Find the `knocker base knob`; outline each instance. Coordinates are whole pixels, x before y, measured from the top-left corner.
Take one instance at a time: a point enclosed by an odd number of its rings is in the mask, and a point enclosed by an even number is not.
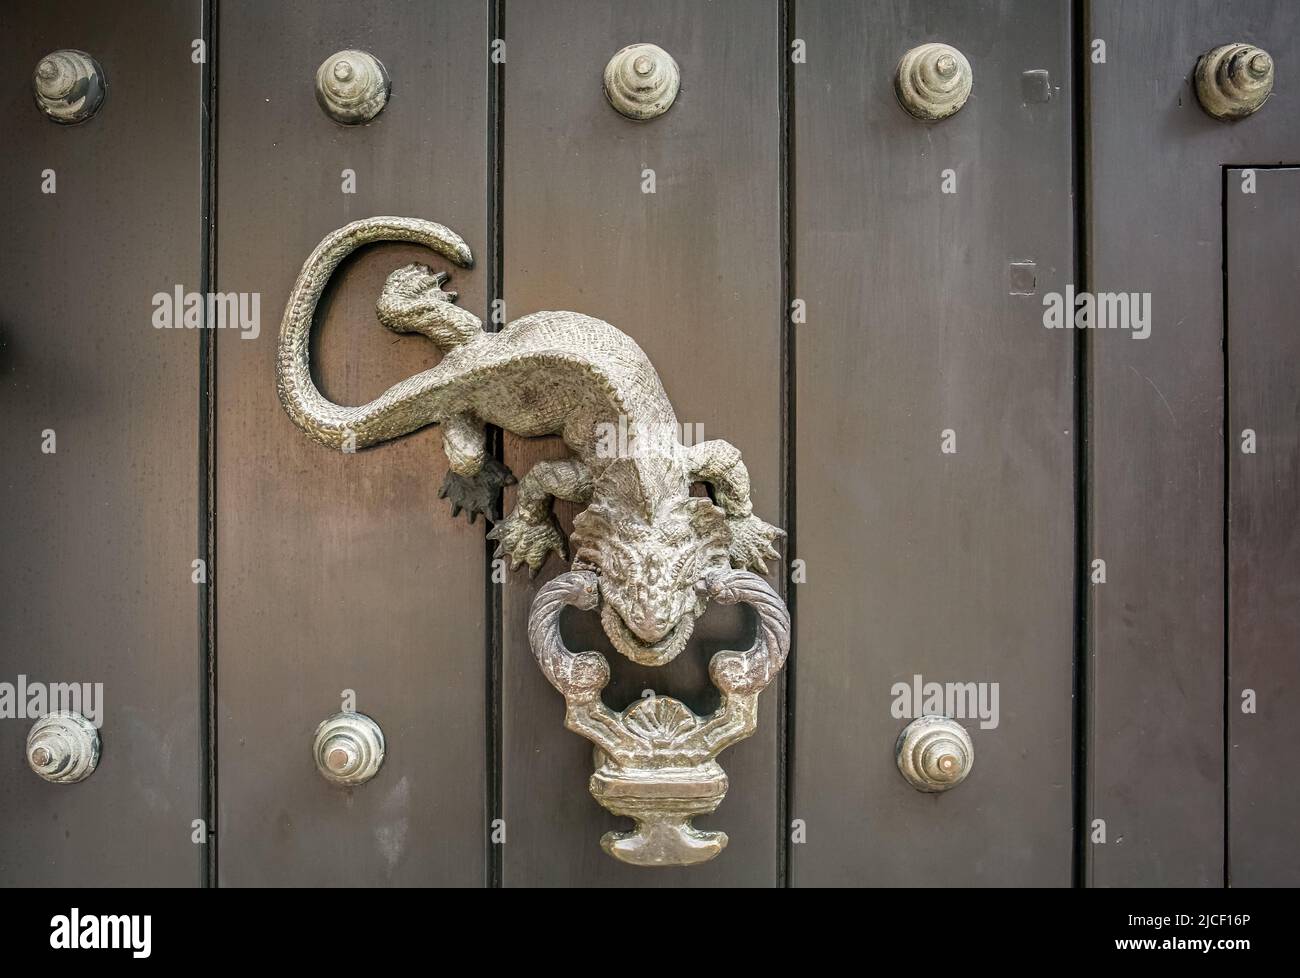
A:
[[[727,846],[728,838],[725,833],[698,830],[690,823],[693,817],[713,813],[725,796],[729,786],[726,774],[717,762],[711,761],[697,767],[648,771],[624,770],[608,763],[602,764],[590,779],[589,788],[597,802],[614,814],[635,819],[636,825],[632,832],[608,832],[599,840],[604,851],[623,862],[639,866],[692,865],[713,859]]]

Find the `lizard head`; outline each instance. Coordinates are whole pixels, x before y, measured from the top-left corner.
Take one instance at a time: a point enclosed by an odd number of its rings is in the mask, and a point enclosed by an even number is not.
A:
[[[648,501],[642,492],[617,491],[619,482],[626,491],[626,480],[599,479],[591,506],[575,519],[572,540],[576,567],[597,571],[603,629],[617,650],[640,665],[661,665],[674,659],[684,648],[708,600],[694,586],[713,571],[729,569],[728,549],[729,537],[724,511],[707,498],[690,496],[684,480],[676,493],[652,494]]]

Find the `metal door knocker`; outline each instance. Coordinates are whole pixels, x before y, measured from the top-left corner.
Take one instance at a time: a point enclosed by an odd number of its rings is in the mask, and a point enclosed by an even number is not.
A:
[[[487,536],[498,542],[497,555],[536,574],[552,551],[566,560],[572,543],[572,570],[540,589],[530,615],[529,640],[545,674],[567,699],[566,724],[596,743],[599,756],[589,788],[606,809],[638,819],[637,831],[606,835],[604,848],[622,860],[645,865],[682,865],[709,859],[725,846],[725,835],[693,830],[690,817],[717,808],[728,786],[715,755],[755,730],[757,696],[783,665],[789,645],[789,618],[780,597],[752,571],[766,572],[781,530],[754,516],[747,471],[736,448],[723,440],[681,445],[677,419],[654,367],[632,339],[608,323],[573,312],[537,312],[490,333],[442,287],[448,275],[410,264],[390,274],[377,303],[378,320],[395,333],[422,333],[445,353],[439,365],[401,381],[373,401],[354,408],[331,403],[318,391],[311,376],[309,342],[314,311],[328,279],[346,255],[376,241],[417,241],[464,268],[473,264],[469,248],[455,232],[426,220],[376,216],[328,234],[306,261],[287,303],[278,350],[278,392],[285,411],[304,432],[334,450],[362,448],[439,423],[450,468],[439,494],[472,520],[481,513],[495,523]],[[609,669],[598,653],[570,654],[555,631],[564,604],[595,610],[614,648],[640,665],[663,665],[680,654],[709,601],[750,603],[758,613],[759,636],[750,651],[715,654],[709,672],[724,696],[716,714],[701,719],[671,697],[656,697],[616,714],[599,702]],[[537,463],[519,480],[517,508],[501,520],[491,511],[502,487],[515,481],[508,469],[487,453],[487,424],[527,437],[560,434],[573,456]],[[550,508],[554,497],[583,504],[567,542]],[[604,431],[637,430],[637,452],[608,452]],[[712,487],[713,499],[690,495],[696,480]]]
[[[643,697],[618,715],[602,702],[601,693],[611,677],[606,658],[593,650],[574,655],[560,638],[558,619],[566,604],[588,611],[596,607],[600,594],[599,575],[581,569],[562,574],[541,588],[535,599],[529,621],[530,644],[546,677],[566,699],[565,726],[594,743],[596,769],[588,785],[593,797],[610,812],[636,820],[633,832],[607,832],[600,841],[607,854],[636,865],[687,865],[712,859],[728,844],[725,833],[699,831],[690,824],[693,816],[715,812],[729,787],[726,774],[714,758],[723,750],[756,730],[758,696],[784,664],[789,645],[789,616],[784,604],[764,580],[749,571],[714,569],[694,585],[698,596],[727,604],[749,602],[758,614],[758,637],[748,652],[723,651],[712,656],[709,675],[722,694],[720,707],[709,717],[699,717],[677,699],[664,696]]]

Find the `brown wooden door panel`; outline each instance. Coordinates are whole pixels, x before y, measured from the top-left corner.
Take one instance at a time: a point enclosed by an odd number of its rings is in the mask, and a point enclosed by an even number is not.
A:
[[[780,519],[781,378],[778,6],[771,2],[618,4],[548,1],[506,3],[505,24],[508,55],[504,89],[504,290],[510,319],[543,309],[570,309],[610,321],[638,342],[656,366],[682,423],[702,426],[705,438],[724,438],[741,448],[753,482],[756,513],[776,525]],[[503,801],[509,841],[502,851],[504,885],[772,885],[777,880],[778,689],[764,693],[758,734],[720,756],[732,786],[718,813],[697,823],[729,834],[729,846],[713,863],[686,869],[645,870],[615,862],[598,847],[601,834],[623,824],[597,806],[586,790],[592,769],[590,744],[563,728],[564,702],[540,673],[526,640],[526,620],[537,586],[562,568],[554,559],[534,583],[523,572],[511,575],[503,597]],[[679,697],[698,712],[717,704],[705,670],[711,652],[749,642],[751,625],[737,610],[714,607],[701,622],[686,652],[666,668],[637,668],[610,649],[595,616],[569,616],[570,647],[604,650],[615,674],[605,701],[619,710],[647,689]],[[604,101],[600,76],[609,57],[629,43],[657,43],[675,58],[682,71],[681,95],[666,115],[642,124],[623,119]],[[505,460],[519,476],[537,459],[563,453],[563,445],[508,437]],[[641,192],[646,168],[654,170],[656,194]],[[558,507],[568,532],[574,507]]]
[[[0,17],[0,62],[5,68],[0,155],[0,263],[6,284],[0,291],[0,445],[5,462],[0,487],[0,594],[0,682],[103,683],[101,763],[87,781],[73,785],[46,784],[27,768],[24,746],[32,719],[0,719],[0,883],[10,886],[198,885],[205,852],[191,841],[192,820],[201,817],[199,588],[191,580],[191,562],[199,556],[199,332],[152,327],[154,294],[201,287],[200,67],[190,62],[191,39],[203,36],[199,2],[110,7],[76,0],[70,4],[9,3]],[[43,55],[70,46],[85,48],[101,63],[109,85],[100,113],[79,126],[52,123],[32,104],[31,75]],[[45,430],[53,430],[55,453],[41,452]],[[46,170],[53,171],[55,193],[41,192]]]
[[[100,768],[83,784],[48,785],[26,769],[24,741],[33,719],[0,718],[0,885],[235,886],[1288,885],[1300,878],[1291,825],[1299,799],[1282,762],[1300,731],[1299,341],[1294,326],[1300,187],[1300,121],[1294,111],[1300,8],[1277,0],[871,0],[653,0],[411,0],[174,0],[141,6],[15,1],[0,12],[0,183],[0,397],[1,683],[103,683]],[[697,823],[730,836],[721,856],[695,868],[640,870],[607,857],[599,837],[624,825],[590,798],[591,744],[563,727],[564,703],[537,667],[525,631],[533,597],[568,561],[496,582],[483,522],[471,525],[436,494],[447,468],[437,427],[349,455],[320,448],[289,420],[275,395],[278,324],[301,263],[325,235],[355,219],[388,214],[432,219],[462,234],[478,262],[464,270],[415,245],[373,245],[344,262],[322,300],[313,336],[314,376],[329,399],[355,405],[438,361],[428,340],[382,329],[374,305],[389,271],[414,260],[453,272],[449,287],[492,328],[540,310],[572,310],[610,321],[642,345],[693,439],[728,439],[744,453],[758,516],[793,532],[769,579],[789,600],[796,630],[789,668],[762,696],[758,734],[721,754],[731,787],[718,812]],[[976,747],[973,774],[953,792],[921,794],[899,776],[893,750],[916,682],[997,686],[996,716],[961,718]],[[595,614],[565,613],[568,646],[602,650],[614,671],[604,701],[620,709],[650,690],[710,712],[709,656],[750,642],[751,613],[715,605],[669,667],[639,668],[612,650]],[[1277,64],[1274,97],[1251,118],[1223,124],[1200,110],[1191,80],[1198,55],[1230,40],[1259,44]],[[923,124],[896,103],[894,69],[905,51],[928,40],[952,43],[971,61],[975,89],[957,116]],[[630,122],[605,101],[600,75],[611,54],[636,41],[662,45],[681,66],[681,94],[662,118]],[[109,81],[105,108],[84,126],[55,126],[32,105],[30,74],[42,54],[70,46],[92,53]],[[344,47],[371,51],[392,76],[391,101],[370,125],[338,126],[315,103],[316,66]],[[309,751],[316,724],[348,705],[378,720],[388,745],[379,776],[350,791],[324,782]],[[1150,332],[1043,329],[1045,297],[1070,290],[1149,294]],[[155,295],[203,290],[257,297],[257,333],[154,328]],[[520,478],[535,462],[568,454],[557,438],[494,437],[493,447]],[[216,812],[210,848],[192,842],[194,821]],[[208,586],[191,581],[194,559],[207,555]],[[556,504],[565,532],[580,506]]]
[[[795,326],[795,555],[806,563],[807,583],[797,583],[791,816],[804,823],[807,842],[789,847],[794,885],[1069,885],[1071,868],[1071,684],[1073,663],[1074,399],[1072,335],[1042,328],[1042,294],[1063,289],[1072,277],[1070,20],[1065,5],[1007,2],[796,3],[793,35],[807,45],[807,63],[794,66],[794,296],[807,304],[807,323]],[[972,775],[942,796],[918,793],[901,778],[894,761],[895,739],[908,720],[893,716],[894,683],[998,683],[997,728],[963,720],[976,748]],[[957,115],[930,126],[903,112],[893,93],[894,68],[905,51],[928,40],[951,43],[968,57],[973,70],[973,95]],[[1049,102],[1029,101],[1022,72],[1046,69],[1053,89]],[[1034,263],[1028,287],[1010,275],[1011,262]],[[955,454],[940,450],[944,430],[955,433]],[[955,193],[943,192],[948,170],[955,176]]]
[[[1222,164],[1300,160],[1300,121],[1284,108],[1296,79],[1279,69],[1273,99],[1255,116],[1229,125],[1207,116],[1198,105],[1190,80],[1198,56],[1221,44],[1239,40],[1261,45],[1281,65],[1300,63],[1300,9],[1262,0],[1145,4],[1092,0],[1090,34],[1108,42],[1107,62],[1089,67],[1089,290],[1151,293],[1151,336],[1138,341],[1122,330],[1089,332],[1090,556],[1107,560],[1107,584],[1090,588],[1086,819],[1105,821],[1107,842],[1088,846],[1087,882],[1095,886],[1224,884],[1224,373]]]
[[[1233,886],[1294,886],[1300,879],[1300,854],[1294,839],[1300,791],[1278,762],[1300,735],[1300,526],[1295,516],[1300,497],[1300,334],[1296,329],[1297,283],[1300,279],[1300,255],[1294,243],[1300,223],[1300,169],[1227,169],[1224,187],[1227,253],[1228,510],[1229,664],[1226,706],[1229,730],[1227,882]]]
[[[221,290],[262,293],[262,333],[255,341],[225,332],[217,341],[217,558],[220,883],[227,884],[482,884],[486,871],[486,626],[482,526],[454,520],[436,492],[447,468],[437,428],[348,456],[312,443],[286,416],[276,397],[275,346],[285,300],[304,259],[324,235],[356,218],[385,214],[425,217],[451,226],[484,257],[487,241],[486,7],[474,2],[442,4],[435,19],[421,4],[315,2],[222,4],[220,19],[218,280]],[[395,337],[376,322],[374,304],[388,272],[412,260],[446,268],[440,257],[413,246],[380,245],[346,263],[324,300],[315,331],[317,375],[327,397],[356,404],[436,362],[436,349],[421,336]],[[326,784],[313,767],[310,746],[316,723],[339,710],[343,689],[356,690],[356,709],[377,719],[386,734],[387,758],[375,780],[349,791]],[[314,71],[328,55],[346,47],[366,48],[385,64],[394,82],[390,103],[371,125],[345,128],[329,120],[314,102]],[[486,315],[483,271],[457,271],[453,285],[467,309]],[[356,194],[341,194],[343,169],[356,171]]]

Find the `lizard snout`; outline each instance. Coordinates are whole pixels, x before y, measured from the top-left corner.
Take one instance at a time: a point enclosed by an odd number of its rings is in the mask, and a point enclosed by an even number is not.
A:
[[[647,643],[658,642],[671,633],[677,622],[664,611],[656,608],[648,603],[642,602],[633,606],[625,617],[625,621],[630,631],[640,640]]]

